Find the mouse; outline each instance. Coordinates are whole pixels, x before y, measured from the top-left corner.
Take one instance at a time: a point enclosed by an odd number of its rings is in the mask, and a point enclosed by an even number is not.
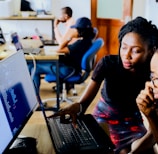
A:
[[[16,154],[14,153],[19,154],[37,154],[37,150],[36,147],[37,143],[36,138],[30,137],[20,137],[22,138],[17,138],[15,141],[15,145],[8,150],[6,154]]]
[[[5,41],[0,40],[0,44],[2,45],[5,44]]]

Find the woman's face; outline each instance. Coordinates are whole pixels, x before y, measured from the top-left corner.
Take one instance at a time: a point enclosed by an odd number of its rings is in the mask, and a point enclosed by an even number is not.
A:
[[[151,70],[151,79],[153,82],[153,88],[154,98],[157,99],[158,99],[158,51],[156,51],[151,60],[150,66]]]
[[[148,46],[147,43],[143,41],[139,34],[132,32],[130,32],[125,35],[122,40],[120,50],[120,55],[122,62],[124,68],[130,71],[134,72],[136,69],[138,67],[144,63],[147,59],[150,53],[151,56],[151,52],[148,50]]]

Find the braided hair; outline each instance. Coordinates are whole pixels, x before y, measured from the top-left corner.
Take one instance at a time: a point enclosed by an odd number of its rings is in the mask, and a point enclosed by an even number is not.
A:
[[[141,17],[136,17],[135,19],[130,21],[121,28],[118,36],[119,42],[121,44],[123,38],[127,33],[132,32],[136,33],[148,44],[148,48],[149,50],[153,50],[154,48],[158,48],[158,31],[157,27],[154,24],[153,25],[151,21],[147,21],[145,18]]]

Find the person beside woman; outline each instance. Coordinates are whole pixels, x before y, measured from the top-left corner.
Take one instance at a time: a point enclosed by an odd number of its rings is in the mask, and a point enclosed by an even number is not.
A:
[[[144,114],[147,119],[148,120],[151,131],[155,139],[156,143],[158,143],[158,51],[157,49],[153,56],[151,60],[151,81],[147,81],[145,85],[145,89],[141,90],[141,91],[136,100],[138,106],[140,111]]]

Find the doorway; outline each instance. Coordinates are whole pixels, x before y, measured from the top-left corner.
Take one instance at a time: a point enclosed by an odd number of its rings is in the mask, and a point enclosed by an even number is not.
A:
[[[126,22],[131,19],[132,16],[133,0],[119,0],[118,2],[122,4],[117,7],[120,8],[116,11],[117,15],[115,16],[113,12],[112,14],[111,12],[112,17],[105,16],[111,13],[109,12],[106,15],[106,9],[104,9],[105,3],[106,5],[108,1],[111,2],[108,4],[112,6],[109,6],[109,7],[111,11],[114,11],[117,4],[115,4],[113,3],[117,0],[91,0],[91,19],[94,27],[97,27],[99,32],[98,35],[98,37],[102,37],[104,40],[104,46],[102,47],[97,55],[96,62],[101,58],[106,55],[111,54],[117,54],[118,52],[119,45],[118,38],[118,33],[120,29],[125,23]],[[98,10],[99,5],[103,7],[104,14],[103,11],[101,14]],[[103,16],[99,15],[102,14]],[[117,12],[120,11],[120,13]],[[107,8],[106,6],[105,8]]]

